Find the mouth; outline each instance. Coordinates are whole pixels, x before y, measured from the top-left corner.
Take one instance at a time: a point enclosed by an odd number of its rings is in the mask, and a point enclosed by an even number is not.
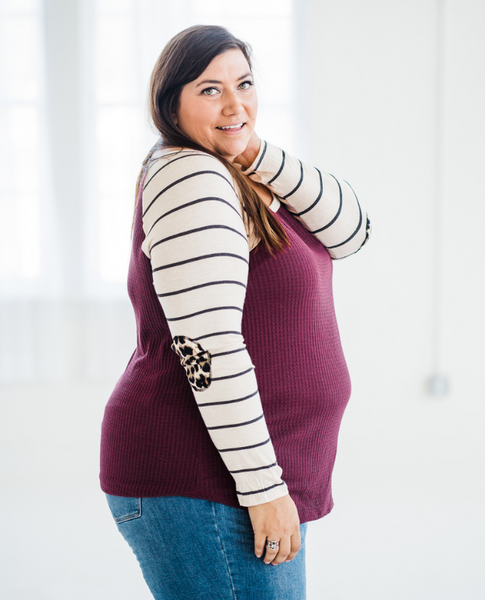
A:
[[[246,123],[242,122],[244,123],[240,123],[233,125],[229,125],[221,127],[216,127],[216,129],[227,132],[237,132],[241,130],[242,130]]]

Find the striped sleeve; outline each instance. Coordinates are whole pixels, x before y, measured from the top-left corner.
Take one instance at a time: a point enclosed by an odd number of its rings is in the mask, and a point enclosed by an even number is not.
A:
[[[242,315],[249,267],[249,247],[240,204],[230,174],[220,161],[204,153],[185,150],[159,159],[148,171],[143,192],[143,226],[145,237],[142,248],[151,261],[154,286],[170,328],[173,340],[172,348],[179,357],[193,391],[197,405],[214,444],[235,481],[237,494],[241,505],[250,506],[270,501],[287,494],[263,414],[254,367],[245,346],[241,331]]]
[[[332,258],[337,259],[346,257],[358,251],[368,240],[371,230],[370,222],[351,186],[346,182],[305,164],[289,155],[279,148],[262,140],[260,151],[256,159],[246,172],[250,178],[266,185],[283,201],[299,221],[325,246]]]

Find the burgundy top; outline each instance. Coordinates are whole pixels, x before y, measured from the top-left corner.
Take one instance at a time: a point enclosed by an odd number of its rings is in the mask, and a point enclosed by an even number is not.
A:
[[[261,244],[251,251],[247,292],[244,307],[242,332],[254,366],[266,421],[284,479],[298,510],[301,522],[316,520],[332,509],[331,477],[335,459],[339,426],[350,395],[350,381],[341,346],[333,304],[332,285],[332,260],[323,245],[281,204],[276,214],[288,234],[292,246],[272,257]],[[233,480],[211,440],[178,357],[171,349],[172,337],[154,288],[150,261],[141,249],[144,238],[141,215],[143,206],[139,200],[136,211],[128,285],[137,323],[137,347],[107,404],[102,430],[101,467],[101,487],[107,494],[130,497],[179,496],[199,498],[239,507]]]

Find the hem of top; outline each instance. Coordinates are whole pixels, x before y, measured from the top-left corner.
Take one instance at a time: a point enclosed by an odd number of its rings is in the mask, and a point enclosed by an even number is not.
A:
[[[214,494],[203,494],[191,493],[187,490],[175,490],[167,491],[163,490],[163,486],[151,485],[141,485],[137,486],[129,485],[117,485],[104,480],[100,486],[102,491],[106,494],[116,496],[132,498],[138,498],[173,497],[177,496],[195,499],[200,499],[217,502],[232,507],[244,509],[239,503],[234,491],[234,497],[230,493],[225,496],[219,496],[216,500]]]
[[[223,498],[216,498],[211,495],[201,495],[191,494],[185,491],[172,492],[168,493],[164,493],[159,490],[152,490],[148,493],[145,488],[145,492],[132,492],[128,493],[115,490],[106,485],[101,485],[101,490],[108,495],[133,498],[180,497],[203,500],[220,504],[245,511],[247,511],[248,507],[240,505],[237,499]],[[314,510],[299,509],[297,503],[297,508],[301,524],[318,520],[328,515],[334,507],[333,500],[331,503],[320,509]]]
[[[306,513],[305,511],[299,511],[300,522],[305,523],[315,521],[325,517],[331,512],[334,507],[333,501],[329,506],[323,509],[318,510],[314,512],[310,512]]]

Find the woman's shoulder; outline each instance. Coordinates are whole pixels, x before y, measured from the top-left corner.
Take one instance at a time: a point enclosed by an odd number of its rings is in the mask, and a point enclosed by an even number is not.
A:
[[[206,152],[189,148],[164,148],[154,153],[144,181],[147,182],[155,178],[162,183],[175,177],[194,176],[198,174],[209,174],[213,172],[218,175],[222,175],[232,182],[232,178],[228,170],[221,161],[212,155]]]
[[[202,197],[215,197],[222,198],[239,210],[239,202],[235,183],[230,173],[220,160],[208,153],[188,148],[164,148],[150,165],[143,181],[142,203],[144,216],[146,212],[155,213],[151,206],[158,206],[160,210],[165,210],[169,204],[174,208],[183,203],[196,201]]]

